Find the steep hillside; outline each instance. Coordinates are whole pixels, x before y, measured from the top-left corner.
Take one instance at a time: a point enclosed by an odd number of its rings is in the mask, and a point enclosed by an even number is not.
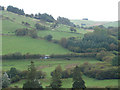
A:
[[[37,23],[35,22],[40,22],[42,24],[49,26],[50,24],[48,23],[39,21],[35,19],[19,15],[9,12],[5,11],[3,11],[2,20],[2,43],[3,47],[2,50],[2,54],[7,54],[11,53],[20,52],[24,54],[24,53],[39,54],[63,54],[70,53],[70,51],[64,48],[57,44],[50,42],[47,41],[43,39],[34,39],[27,36],[20,36],[22,37],[15,36],[15,32],[14,32],[16,29],[25,28],[35,29],[35,26],[33,26]],[[31,25],[29,26],[23,25],[22,22],[27,22]],[[44,34],[44,33],[45,32],[41,33]]]

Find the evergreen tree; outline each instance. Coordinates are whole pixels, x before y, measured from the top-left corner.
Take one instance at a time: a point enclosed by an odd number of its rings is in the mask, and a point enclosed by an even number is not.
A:
[[[52,84],[51,82],[50,87],[55,88],[60,88],[62,85],[62,83],[60,79],[61,79],[62,71],[60,64],[55,70],[54,72],[53,70],[52,77]]]
[[[8,76],[6,72],[3,74],[2,81],[2,88],[7,88],[10,84],[10,78],[9,80]]]
[[[25,90],[29,88],[29,89],[32,88],[42,88],[42,87],[40,83],[36,77],[36,69],[33,61],[31,61],[31,64],[28,68],[28,75],[26,83],[23,84],[23,89]]]
[[[74,83],[73,84],[73,88],[86,88],[85,83],[81,76],[80,68],[77,66],[76,66],[73,71],[73,79]]]

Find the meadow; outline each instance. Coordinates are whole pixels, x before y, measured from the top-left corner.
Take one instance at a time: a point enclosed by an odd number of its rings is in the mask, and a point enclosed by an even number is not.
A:
[[[71,53],[70,51],[57,44],[49,42],[45,40],[39,39],[34,39],[30,37],[24,36],[23,37],[19,36],[3,36],[2,39],[2,47],[3,45],[2,50],[2,54],[5,55],[3,54],[8,54],[12,53],[19,52],[23,54],[27,53],[34,54],[40,54],[44,55],[45,53],[45,55],[56,54],[64,54]]]
[[[98,25],[102,24],[101,25],[108,23],[107,21],[98,21],[86,20],[80,20],[76,19],[78,20],[72,20],[70,21],[77,25],[80,25],[81,27],[81,24],[86,24],[86,26],[91,26]]]
[[[51,81],[51,77],[50,73],[54,70],[57,65],[61,65],[62,69],[65,70],[67,68],[72,68],[76,66],[76,65],[80,66],[82,64],[86,62],[93,63],[97,63],[101,61],[99,61],[94,58],[83,58],[77,57],[79,58],[71,58],[71,60],[66,60],[63,58],[59,59],[61,58],[57,59],[56,58],[50,59],[45,59],[39,60],[41,59],[35,59],[34,62],[37,69],[38,70],[42,70],[40,71],[46,72],[46,78],[44,79],[40,79],[40,83],[41,82],[43,87],[46,88],[44,87],[49,85]],[[87,77],[83,75],[84,76],[82,76],[84,80],[87,87],[90,88],[95,87],[99,87],[103,88],[107,86],[111,86],[114,87],[118,86],[118,81],[117,79],[103,80],[99,80]],[[22,71],[23,70],[27,70],[28,66],[29,64],[30,66],[30,61],[33,59],[26,60],[26,59],[24,60],[3,60],[3,71],[7,71],[8,70],[12,67],[16,67],[15,68]],[[72,86],[72,78],[67,78],[69,79],[62,79],[62,86],[63,84],[62,88],[71,88]],[[21,81],[11,84],[10,87],[13,87],[17,85],[18,87],[22,87],[22,86],[25,81],[26,80],[21,80]]]
[[[43,38],[44,37],[48,35],[52,35],[53,37],[53,39],[58,40],[62,39],[60,38],[65,38],[74,37],[83,38],[84,35],[83,34],[79,34],[67,32],[56,31],[52,31],[48,30],[49,31],[45,30],[47,31],[38,31],[38,36]]]

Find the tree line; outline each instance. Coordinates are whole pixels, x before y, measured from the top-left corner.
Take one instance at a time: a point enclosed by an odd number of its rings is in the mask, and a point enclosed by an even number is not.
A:
[[[24,10],[22,9],[16,8],[18,7],[8,6],[7,8],[7,12],[8,11],[21,15],[25,15]]]
[[[108,29],[98,28],[100,27],[95,27],[94,30],[94,32],[92,32],[84,34],[84,37],[82,39],[78,39],[74,37],[71,37],[67,39],[66,38],[62,38],[60,41],[62,46],[65,48],[69,49],[71,51],[79,53],[92,52],[98,52],[102,50],[112,51],[116,50],[114,51],[118,51],[118,46],[117,48],[118,44],[118,40],[117,39],[118,35],[117,28]],[[113,32],[115,33],[112,33]]]

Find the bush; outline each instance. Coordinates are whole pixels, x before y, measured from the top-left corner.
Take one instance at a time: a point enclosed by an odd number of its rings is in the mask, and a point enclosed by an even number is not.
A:
[[[36,74],[36,75],[38,79],[42,79],[45,78],[46,75],[47,74],[41,71],[37,71]]]
[[[33,38],[38,38],[38,36],[36,30],[30,30],[29,32],[29,36]]]
[[[15,35],[18,36],[23,36],[28,35],[28,29],[26,28],[22,28],[24,29],[18,29],[15,31]]]
[[[95,78],[100,80],[107,79],[116,79],[120,78],[118,74],[119,72],[117,67],[113,67],[109,66],[109,67],[102,63],[99,63],[95,65],[96,64],[93,65],[88,63],[84,63],[84,64],[80,66],[80,70],[84,73],[83,74],[91,78]]]
[[[49,41],[51,41],[53,37],[51,36],[53,35],[49,35],[45,36],[45,39]]]
[[[112,65],[115,66],[119,66],[120,64],[120,56],[115,56],[112,60]]]
[[[45,26],[38,23],[36,23],[35,26],[37,30],[48,30],[49,28]]]
[[[13,83],[19,81],[21,79],[17,74],[15,77],[11,78],[11,83]]]

